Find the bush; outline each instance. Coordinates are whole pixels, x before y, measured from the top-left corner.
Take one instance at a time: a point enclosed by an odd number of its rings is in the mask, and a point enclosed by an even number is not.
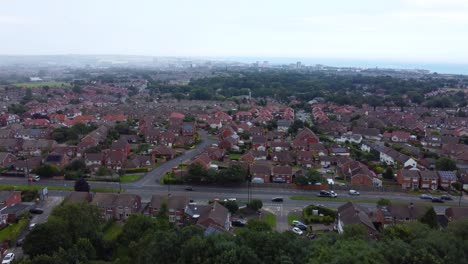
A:
[[[321,223],[328,224],[334,222],[337,212],[334,210],[319,206],[313,205],[308,205],[303,211],[303,217],[305,221],[307,224],[314,223]],[[313,215],[313,210],[318,210],[318,215]],[[322,215],[324,216],[319,216]]]
[[[253,199],[250,203],[247,204],[247,207],[252,210],[257,211],[261,209],[263,205],[263,202],[261,200],[257,199]]]

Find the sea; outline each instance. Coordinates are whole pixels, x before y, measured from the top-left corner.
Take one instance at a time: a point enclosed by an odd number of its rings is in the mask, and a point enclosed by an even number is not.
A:
[[[270,65],[287,64],[295,64],[300,61],[302,65],[311,66],[319,64],[328,66],[341,67],[373,68],[407,69],[413,70],[414,69],[419,69],[428,70],[433,73],[446,74],[453,74],[468,75],[468,62],[456,64],[450,63],[440,63],[418,62],[400,62],[396,61],[374,60],[341,59],[337,58],[330,59],[326,58],[294,58],[272,57],[228,57],[227,60],[248,63],[254,63],[258,61],[262,63],[267,60]]]

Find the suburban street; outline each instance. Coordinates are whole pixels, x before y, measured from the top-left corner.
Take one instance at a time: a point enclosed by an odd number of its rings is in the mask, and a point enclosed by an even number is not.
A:
[[[421,199],[415,194],[395,192],[384,192],[362,191],[360,196],[350,196],[347,191],[336,191],[339,199],[316,197],[317,191],[300,190],[286,187],[276,186],[274,187],[250,187],[252,199],[261,199],[264,204],[264,209],[277,215],[277,230],[288,230],[287,217],[290,212],[299,212],[305,207],[311,204],[322,205],[334,209],[349,201],[354,201],[370,209],[375,209],[376,201],[382,198],[389,198],[392,202],[419,203],[434,205],[436,212],[441,213],[448,207],[457,205],[468,206],[468,196],[463,196],[460,202],[457,196],[452,201],[448,201],[443,204],[433,204]],[[247,202],[249,189],[246,184],[235,187],[211,186],[193,186],[193,191],[186,191],[183,185],[163,185],[159,183],[160,177],[173,168],[197,155],[202,152],[204,148],[217,142],[203,131],[199,133],[203,141],[193,149],[153,169],[136,182],[121,184],[122,188],[125,192],[141,195],[143,202],[149,202],[152,195],[156,194],[185,196],[197,203],[206,203],[210,200],[217,199],[235,198],[241,203]],[[13,185],[56,186],[72,187],[75,181],[41,179],[40,182],[29,183],[23,178],[9,178],[0,178],[0,183]],[[119,189],[119,182],[89,182],[92,188],[98,188]],[[49,200],[58,201],[69,193],[69,191],[49,191]],[[285,202],[272,204],[271,199],[278,196],[283,197]],[[39,223],[46,220],[39,217],[31,221]],[[301,196],[302,199],[291,199],[292,196]],[[58,202],[50,203],[46,204],[58,204]]]

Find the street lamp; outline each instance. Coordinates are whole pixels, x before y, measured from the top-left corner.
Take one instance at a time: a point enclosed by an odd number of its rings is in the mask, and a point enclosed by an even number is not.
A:
[[[119,193],[123,192],[122,191],[121,180],[121,175],[122,177],[124,173],[125,172],[121,169],[118,170],[119,182]]]

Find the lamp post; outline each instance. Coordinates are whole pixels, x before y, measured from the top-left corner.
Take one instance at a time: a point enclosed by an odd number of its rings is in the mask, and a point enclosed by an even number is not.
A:
[[[124,173],[125,172],[121,169],[118,170],[119,180],[119,193],[123,192],[122,191],[121,180],[121,175],[122,177]]]

